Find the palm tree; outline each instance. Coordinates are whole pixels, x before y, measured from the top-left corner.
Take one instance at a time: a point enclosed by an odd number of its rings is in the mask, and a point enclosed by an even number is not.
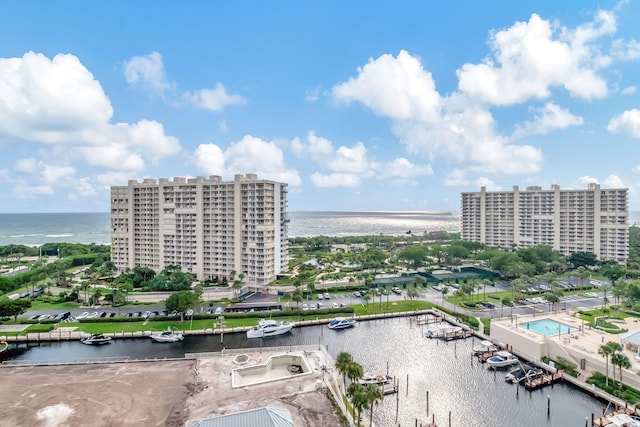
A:
[[[347,393],[351,400],[352,405],[356,411],[356,426],[360,426],[360,418],[362,410],[367,408],[368,402],[367,396],[364,388],[362,384],[356,382],[350,383]]]
[[[379,401],[383,399],[382,387],[376,384],[368,383],[364,388],[364,392],[368,402],[370,410],[370,426],[374,425],[373,424],[373,415],[374,405]]]
[[[606,306],[608,302],[607,293],[613,289],[613,286],[609,283],[603,283],[600,288],[603,292],[603,310],[606,309]]]
[[[632,366],[628,357],[622,353],[616,351],[611,357],[611,362],[613,366],[618,366],[619,370],[619,387],[621,390],[623,386],[622,379],[622,368],[628,369]]]
[[[352,355],[347,352],[342,352],[337,355],[335,366],[338,372],[343,375],[343,379],[344,389],[346,389],[346,376],[348,372],[349,366],[353,361]]]
[[[363,367],[358,363],[352,360],[349,364],[347,368],[346,376],[350,379],[351,382],[355,382],[356,380],[361,378],[364,374]]]
[[[617,349],[620,345],[614,342],[610,341],[605,344],[601,345],[598,350],[598,354],[606,358],[606,362],[605,385],[608,386],[608,370],[609,358]]]

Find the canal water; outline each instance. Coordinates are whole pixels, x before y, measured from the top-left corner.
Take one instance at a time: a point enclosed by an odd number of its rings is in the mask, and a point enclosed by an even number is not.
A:
[[[472,339],[449,342],[424,338],[424,328],[419,326],[410,318],[394,318],[359,322],[354,328],[340,331],[329,330],[326,326],[314,326],[294,329],[291,335],[262,339],[247,339],[245,333],[225,334],[221,343],[221,336],[187,336],[183,342],[168,344],[155,343],[148,339],[114,340],[111,344],[103,346],[89,346],[76,342],[47,343],[38,346],[14,350],[12,358],[22,360],[42,360],[53,361],[128,357],[132,359],[181,357],[188,353],[219,351],[223,348],[236,348],[316,344],[325,345],[334,358],[342,351],[350,352],[366,371],[385,370],[400,379],[399,395],[389,395],[375,408],[374,417],[377,426],[412,426],[432,420],[433,415],[438,426],[448,426],[450,412],[452,427],[494,427],[585,426],[592,413],[601,414],[605,404],[586,393],[564,384],[559,384],[529,393],[522,386],[516,394],[517,387],[504,381],[505,371],[492,371],[471,356]],[[547,417],[549,403],[551,413]],[[429,399],[427,412],[427,391]]]

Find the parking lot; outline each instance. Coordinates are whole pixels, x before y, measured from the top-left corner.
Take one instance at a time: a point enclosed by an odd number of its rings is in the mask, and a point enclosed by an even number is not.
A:
[[[23,316],[35,320],[55,319],[61,322],[73,322],[83,318],[108,318],[119,316],[138,317],[142,320],[151,319],[157,316],[179,316],[178,312],[168,313],[163,306],[130,307],[105,307],[85,308],[69,310],[29,311]],[[455,307],[445,301],[444,305],[453,310],[461,311],[483,317],[499,317],[505,315],[508,309],[509,313],[530,314],[532,309],[538,312],[551,310],[550,304],[538,294],[545,291],[540,287],[544,282],[533,285],[532,291],[537,294],[519,302],[514,306],[504,306],[498,301],[487,301],[483,303],[481,310],[469,310],[459,307]],[[367,303],[360,290],[342,293],[323,292],[298,303],[289,303],[294,306],[299,306],[303,311],[314,310],[321,308],[337,308],[351,305]],[[603,294],[596,290],[582,292],[578,295],[570,295],[561,297],[559,303],[556,303],[554,309],[573,310],[601,305]],[[367,299],[369,304],[390,301],[406,300],[406,290],[393,286],[386,295],[379,289],[374,289],[374,294]],[[419,295],[417,299],[443,305],[443,298],[441,285],[427,286]],[[245,302],[276,302],[280,298],[276,295],[252,294]],[[221,314],[225,307],[221,304],[213,304],[208,307],[205,302],[196,312]],[[496,282],[486,288],[486,292],[503,292],[510,290],[510,285],[506,282]],[[455,291],[455,286],[451,286],[448,295]],[[565,285],[569,291],[571,286]]]

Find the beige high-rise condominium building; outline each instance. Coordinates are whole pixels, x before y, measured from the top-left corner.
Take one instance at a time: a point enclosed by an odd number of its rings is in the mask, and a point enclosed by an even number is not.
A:
[[[288,260],[287,227],[287,184],[258,179],[255,174],[235,175],[234,181],[225,182],[218,176],[153,180],[149,179],[139,182],[132,180],[125,186],[111,187],[111,258],[121,272],[139,265],[148,267],[158,272],[169,265],[179,265],[183,271],[191,273],[199,280],[229,278],[231,272],[242,273],[246,284],[264,285],[275,279],[277,273],[286,268]]]
[[[613,260],[624,265],[628,258],[628,189],[602,189],[596,184],[590,184],[586,190],[560,190],[559,186],[553,184],[549,190],[544,190],[540,187],[529,187],[521,192],[516,185],[512,191],[487,192],[484,186],[480,192],[461,192],[461,239],[483,243],[490,247],[513,248],[527,248],[545,244],[566,255],[576,252],[591,252],[597,255],[599,260]]]

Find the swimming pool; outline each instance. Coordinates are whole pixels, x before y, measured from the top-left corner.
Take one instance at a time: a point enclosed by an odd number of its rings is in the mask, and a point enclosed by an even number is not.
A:
[[[522,326],[528,329],[546,336],[550,336],[559,334],[563,333],[570,333],[578,329],[572,326],[550,319],[546,318],[544,319],[538,320],[522,324]]]

